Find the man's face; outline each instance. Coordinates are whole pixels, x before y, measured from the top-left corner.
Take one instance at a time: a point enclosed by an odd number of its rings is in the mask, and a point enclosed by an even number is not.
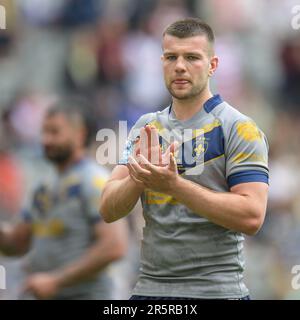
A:
[[[60,113],[55,114],[46,117],[43,124],[42,141],[43,146],[45,155],[48,159],[56,164],[61,164],[67,162],[72,156],[74,152],[76,145],[76,131],[70,120],[68,120],[64,114]]]
[[[199,96],[207,86],[209,77],[213,73],[217,66],[217,57],[212,56],[210,53],[210,46],[206,37],[201,35],[187,38],[179,38],[169,35],[165,35],[163,39],[163,56],[162,56],[164,75],[166,86],[173,97],[180,100],[189,99]]]

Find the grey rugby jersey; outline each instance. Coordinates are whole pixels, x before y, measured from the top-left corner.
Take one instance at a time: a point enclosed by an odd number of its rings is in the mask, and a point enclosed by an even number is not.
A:
[[[244,260],[243,253],[243,235],[215,224],[195,213],[172,197],[168,195],[146,189],[141,198],[145,223],[141,253],[141,265],[139,278],[132,294],[151,296],[166,296],[204,298],[241,298],[249,293],[243,281]],[[122,159],[120,164],[126,164],[141,127],[147,124],[153,125],[158,129],[162,150],[166,149],[170,142],[168,132],[173,131],[176,140],[184,130],[192,129],[191,139],[180,139],[182,143],[176,155],[179,171],[183,177],[210,189],[221,192],[229,191],[231,187],[240,183],[253,182],[259,182],[268,183],[268,146],[265,136],[252,120],[229,105],[219,95],[215,95],[204,104],[202,109],[190,119],[186,121],[177,120],[171,106],[161,111],[145,114],[136,123],[130,132]],[[201,169],[191,174],[191,170],[197,166]]]
[[[43,181],[35,191],[29,208],[23,212],[23,219],[27,222],[32,224],[33,236],[31,248],[27,262],[27,269],[28,273],[55,271],[81,258],[94,242],[94,225],[102,220],[99,214],[99,198],[103,187],[110,173],[91,159],[85,158],[71,167],[61,175],[53,176],[51,180]],[[102,270],[98,275],[72,286],[63,288],[54,299],[112,299],[113,282],[109,273],[109,267]]]

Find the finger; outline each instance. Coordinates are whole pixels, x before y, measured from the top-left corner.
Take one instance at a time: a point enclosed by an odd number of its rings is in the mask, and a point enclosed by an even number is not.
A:
[[[139,159],[141,163],[142,163],[144,168],[148,170],[147,171],[151,173],[152,172],[157,172],[158,167],[149,162],[143,155],[139,155]]]
[[[133,165],[133,164],[139,166],[139,164],[137,160],[138,159],[136,159],[132,156],[130,155],[128,158],[128,164]]]
[[[151,175],[151,172],[141,167],[139,163],[131,156],[129,156],[129,162],[128,164],[132,169],[135,173],[136,177],[141,176],[145,178],[146,178]],[[140,156],[138,156],[137,159],[140,159]],[[143,158],[145,159],[144,156]]]
[[[174,142],[170,144],[165,153],[169,158],[170,153],[173,153],[173,155],[178,148],[179,148],[179,144],[178,141],[174,141]]]
[[[137,158],[140,153],[140,147],[137,147],[134,153],[135,158]]]
[[[146,126],[144,127],[147,134],[149,137],[151,134],[151,126],[147,124],[148,125],[144,125]]]
[[[160,157],[161,151],[159,141],[159,135],[157,129],[153,126],[152,125],[150,132],[150,141],[151,145],[150,150],[151,151],[150,155],[149,160],[152,164],[159,165],[160,161]]]
[[[170,153],[169,164],[168,166],[169,170],[174,171],[172,172],[176,172],[177,170],[177,166],[175,158],[173,154],[174,153]]]
[[[170,153],[172,153],[174,155],[176,151],[177,151],[179,147],[179,143],[178,141],[174,141],[170,146]]]
[[[131,171],[129,172],[130,176],[135,183],[140,186],[144,186],[144,183],[140,180],[134,176],[134,175]]]
[[[138,179],[138,174],[130,163],[129,165],[128,163],[127,167],[129,171],[129,173],[130,175],[136,177],[134,178]]]
[[[133,155],[136,159],[136,157],[140,152],[140,137],[138,136],[135,141],[134,144]]]
[[[149,149],[148,151],[149,147],[150,143],[149,144],[150,138],[150,134],[149,137],[146,130],[147,129],[143,127],[140,131],[140,154],[141,154],[148,159],[149,159],[149,154],[148,156]]]
[[[133,168],[130,166],[128,167],[129,171],[129,174],[132,180],[139,186],[144,188],[145,186],[145,184],[146,180],[140,180],[144,178],[139,179],[141,178],[138,176],[137,175]]]
[[[170,162],[170,154],[172,153],[174,154],[177,150],[179,147],[179,143],[176,141],[174,141],[174,142],[170,144],[165,153],[163,154],[162,159],[162,164],[164,165],[168,165]]]

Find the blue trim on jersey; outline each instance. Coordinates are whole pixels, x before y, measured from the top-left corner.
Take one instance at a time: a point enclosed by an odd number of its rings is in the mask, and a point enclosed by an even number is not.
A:
[[[81,194],[81,185],[79,184],[75,184],[70,186],[69,186],[67,190],[67,193],[68,197],[79,197]]]
[[[52,203],[53,203],[53,198],[51,193],[49,189],[44,185],[40,185],[36,190],[34,193],[33,200],[33,208],[37,210],[40,214],[44,214],[49,211],[50,208]]]
[[[223,100],[219,94],[217,94],[215,95],[206,101],[203,106],[206,112],[208,113],[212,111],[216,106],[223,102]]]
[[[246,170],[248,171],[244,171],[233,174],[228,177],[227,181],[230,188],[237,184],[251,182],[263,182],[269,184],[269,177],[267,173],[261,171],[255,170]]]
[[[207,113],[211,112],[216,106],[223,102],[223,101],[222,97],[218,94],[215,94],[215,95],[207,100],[203,105],[204,108]],[[171,114],[172,106],[172,102],[169,107],[168,113]]]
[[[204,163],[206,162],[224,155],[225,151],[224,146],[224,136],[222,127],[219,126],[204,134],[204,139],[203,144],[204,150]],[[181,145],[182,150],[181,167],[178,168],[179,174],[182,174],[186,169],[196,167],[196,160],[192,163],[187,163],[183,155],[185,154],[185,147],[187,143],[191,143],[188,141]],[[195,150],[197,146],[197,138],[192,138],[192,157],[197,157]],[[198,137],[199,139],[202,137]]]
[[[207,149],[204,155],[204,162],[206,162],[210,160],[220,156],[224,154],[225,150],[224,149],[224,137],[223,130],[221,126],[215,128],[211,131],[204,134],[205,139],[205,143],[207,143]]]

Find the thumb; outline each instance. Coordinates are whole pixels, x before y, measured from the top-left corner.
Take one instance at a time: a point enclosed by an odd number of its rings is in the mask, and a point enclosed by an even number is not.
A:
[[[177,150],[179,146],[179,145],[178,141],[174,141],[170,146],[169,149],[170,147],[170,153],[173,153],[174,154]]]
[[[168,166],[169,170],[174,171],[172,172],[177,172],[177,164],[173,153],[170,153],[169,164]]]
[[[165,152],[162,157],[162,163],[165,165],[169,164],[170,158],[170,156],[173,152],[173,155],[178,148],[179,147],[179,143],[176,141],[174,141],[174,142],[170,144],[170,145]]]

